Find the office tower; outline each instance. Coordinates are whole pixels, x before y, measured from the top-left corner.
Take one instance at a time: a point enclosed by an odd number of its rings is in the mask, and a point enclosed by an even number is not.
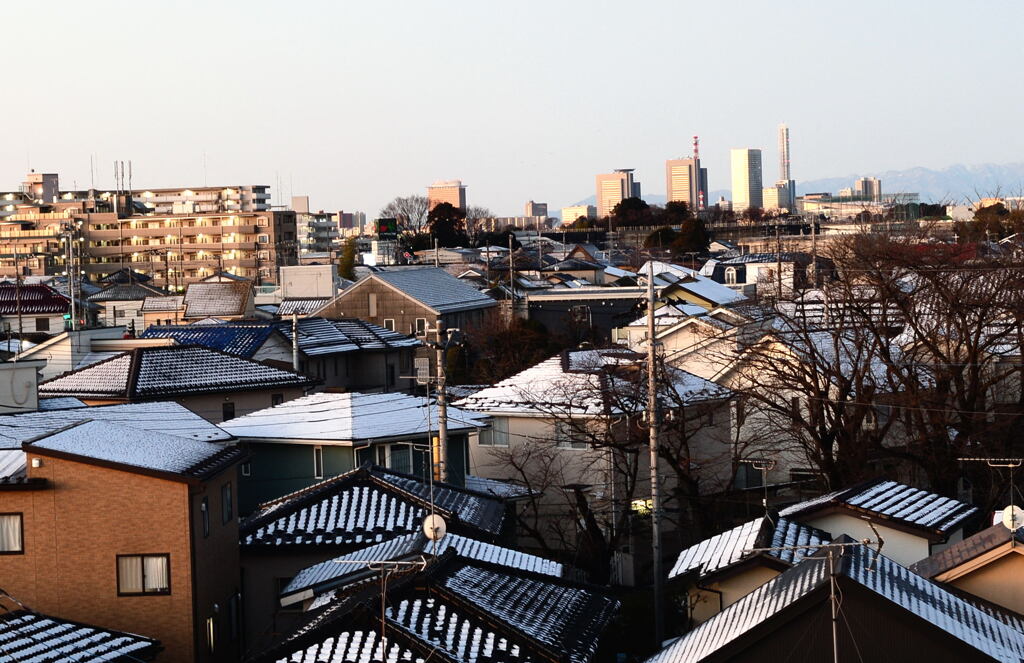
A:
[[[795,211],[796,193],[795,180],[792,180],[790,154],[790,133],[787,125],[783,123],[779,125],[778,145],[780,165],[779,169],[780,173],[776,186],[785,185],[787,196],[781,206],[791,211]]]
[[[613,173],[596,175],[597,215],[601,218],[610,215],[615,206],[625,198],[634,197],[640,197],[640,183],[633,180],[633,169],[617,169]]]
[[[873,201],[877,201],[881,199],[881,183],[878,178],[870,177],[865,177],[857,180],[854,185],[853,190],[854,195]]]
[[[547,217],[548,213],[548,207],[547,203],[538,203],[531,200],[525,204],[524,216],[529,217]]]
[[[428,208],[432,209],[437,205],[446,202],[459,209],[466,210],[466,186],[462,184],[461,180],[448,180],[444,181],[437,181],[428,187]]]
[[[689,158],[666,160],[666,198],[668,202],[678,201],[685,202],[691,210],[696,211],[705,208],[708,200],[707,181],[707,169],[701,167],[700,163],[698,136],[693,136],[693,156]]]
[[[795,212],[795,197],[790,187],[793,180],[786,181],[780,180],[772,187],[767,187],[762,190],[762,205],[765,210],[784,210],[788,212]]]
[[[597,208],[593,205],[579,205],[575,206],[563,207],[561,211],[562,224],[571,224],[581,218],[593,219],[597,217]]]
[[[740,212],[751,207],[759,208],[763,206],[762,193],[762,153],[761,149],[741,148],[733,148],[731,152],[731,172],[733,203],[733,211]]]

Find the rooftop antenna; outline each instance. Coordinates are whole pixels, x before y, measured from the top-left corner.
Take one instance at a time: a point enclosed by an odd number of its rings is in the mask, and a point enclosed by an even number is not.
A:
[[[699,152],[699,139],[698,135],[693,135],[693,158],[695,161],[700,159]]]
[[[983,462],[991,469],[1005,468],[1009,470],[1010,480],[1010,505],[1003,510],[1002,524],[1013,533],[1024,526],[1024,510],[1015,505],[1015,488],[1014,471],[1024,463],[1024,458],[992,458],[970,457],[959,457],[958,462]],[[1011,548],[1015,545],[1016,537],[1011,535]]]
[[[758,458],[753,459],[739,459],[740,463],[749,465],[755,470],[761,472],[763,492],[762,503],[765,513],[765,518],[775,524],[770,515],[768,505],[768,492],[767,473],[776,467],[777,463],[776,459]]]
[[[865,519],[874,535],[874,540],[866,538],[859,541],[841,542],[835,543],[768,547],[747,549],[741,552],[745,554],[750,553],[791,551],[807,556],[807,551],[812,549],[816,551],[825,549],[828,564],[829,574],[832,640],[833,650],[833,663],[839,663],[838,632],[838,620],[842,603],[837,592],[837,583],[835,569],[835,558],[837,554],[841,557],[845,552],[846,548],[861,546],[867,547],[874,546],[874,554],[866,570],[870,572],[874,571],[881,550],[884,544],[884,540],[880,535],[875,526],[870,520]]]

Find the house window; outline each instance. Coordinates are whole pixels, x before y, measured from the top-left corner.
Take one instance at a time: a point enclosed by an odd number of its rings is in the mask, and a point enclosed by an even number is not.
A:
[[[426,318],[416,318],[415,321],[414,331],[416,336],[421,337],[426,336],[427,327]]]
[[[271,405],[274,406],[281,405],[284,401],[284,394],[271,394]]]
[[[584,450],[588,448],[586,440],[582,438],[579,430],[569,422],[557,422],[555,426],[555,436],[556,446],[563,449]]]
[[[201,511],[203,534],[204,538],[209,536],[210,530],[209,505],[209,500],[207,496],[202,498],[200,509]]]
[[[147,554],[145,555],[120,555],[116,556],[118,595],[123,596],[150,595],[163,595],[170,594],[170,554]]]
[[[6,513],[0,515],[0,554],[18,554],[24,552],[23,541],[23,513]]]
[[[36,331],[45,332],[50,330],[50,318],[36,318]]]
[[[728,267],[725,271],[725,283],[731,285],[736,284],[736,269],[733,267]]]
[[[479,440],[479,446],[509,447],[508,419],[503,417],[498,417],[493,419],[489,430],[480,431]]]
[[[395,331],[395,320],[393,319],[386,318],[383,325],[385,329],[391,331]]]
[[[314,478],[321,479],[324,477],[323,451],[321,446],[313,446]]]
[[[251,461],[246,461],[241,464],[241,476],[246,477],[251,477]]]
[[[373,318],[377,316],[377,297],[376,293],[368,293],[368,313],[369,317]]]
[[[232,402],[226,402],[222,404],[222,421],[227,421],[235,417],[235,404]]]
[[[232,486],[230,481],[222,486],[221,493],[222,517],[222,523],[227,523],[231,521],[233,517]]]

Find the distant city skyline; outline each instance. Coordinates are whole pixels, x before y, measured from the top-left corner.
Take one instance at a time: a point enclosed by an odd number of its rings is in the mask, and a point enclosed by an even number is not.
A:
[[[1016,128],[1024,90],[1006,83],[1002,64],[1019,59],[1013,28],[1024,20],[1024,5],[998,0],[984,4],[984,14],[1000,18],[982,30],[963,30],[963,4],[948,1],[862,2],[854,13],[797,0],[779,6],[725,1],[699,4],[652,1],[607,21],[608,11],[582,0],[555,3],[526,0],[501,11],[475,2],[356,4],[312,0],[293,6],[268,1],[124,5],[114,0],[80,3],[60,1],[10,6],[5,47],[19,71],[27,72],[34,93],[4,107],[8,132],[0,165],[0,188],[16,187],[28,169],[59,173],[64,186],[110,188],[114,159],[133,160],[136,187],[269,184],[276,204],[287,204],[292,195],[309,195],[312,209],[365,211],[372,218],[394,196],[420,194],[438,179],[460,179],[468,188],[467,204],[489,207],[497,215],[519,215],[524,200],[544,201],[555,211],[591,193],[596,174],[631,166],[649,194],[661,194],[666,160],[689,156],[691,136],[701,136],[701,156],[711,192],[730,188],[729,149],[746,145],[765,149],[764,182],[776,182],[776,126],[785,121],[792,130],[793,175],[798,182],[911,168],[1021,161],[1024,137]],[[676,64],[664,48],[684,31],[690,52],[707,53],[699,77],[684,85],[667,84]],[[595,67],[593,50],[610,43],[622,57],[605,58]],[[987,104],[981,123],[976,96],[997,89],[998,103]],[[752,61],[768,72],[785,72],[785,86],[774,76],[752,76]],[[45,43],[74,43],[89,35],[75,50],[40,48]],[[798,36],[779,48],[770,37],[783,32]],[[551,38],[570,29],[586,42]],[[939,48],[942,39],[954,35],[956,48]],[[725,84],[743,74],[745,85]],[[437,38],[456,31],[459,39]]]

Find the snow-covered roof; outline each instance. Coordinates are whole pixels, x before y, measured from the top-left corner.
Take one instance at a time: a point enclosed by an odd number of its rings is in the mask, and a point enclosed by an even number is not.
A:
[[[223,324],[221,325],[172,325],[162,326],[152,325],[142,334],[141,338],[172,338],[181,345],[197,345],[246,358],[250,358],[264,345],[275,330],[272,325],[239,325]]]
[[[172,312],[180,310],[184,307],[184,295],[174,295],[172,296],[154,296],[146,297],[141,308],[142,312]]]
[[[240,459],[245,454],[237,447],[198,441],[102,421],[86,421],[45,437],[25,443],[24,449],[44,455],[53,452],[134,468],[198,479],[210,476]]]
[[[439,313],[447,313],[495,306],[497,301],[439,268],[425,268],[421,269],[378,272],[369,277],[385,282]]]
[[[487,494],[492,494],[498,497],[511,500],[518,498],[528,497],[531,493],[529,488],[519,484],[479,476],[469,475],[465,475],[465,484],[468,489]]]
[[[326,297],[304,297],[300,298],[287,298],[281,301],[276,312],[279,316],[284,317],[293,315],[293,314],[302,316],[312,314],[318,311],[330,302],[332,298]]]
[[[708,313],[708,309],[702,306],[683,302],[669,302],[655,309],[655,324],[661,327],[673,325],[695,316],[703,316]],[[647,313],[629,323],[629,327],[646,327],[648,323]]]
[[[961,527],[970,518],[978,513],[977,507],[957,500],[888,480],[877,479],[799,503],[782,510],[779,515],[787,518],[802,519],[822,510],[833,508],[844,508],[876,519],[880,522],[887,522],[923,530],[929,533],[944,537]]]
[[[79,661],[86,662],[151,660],[161,649],[158,641],[144,636],[97,627],[19,609],[0,612],[0,663],[44,663],[58,661]]]
[[[85,403],[79,399],[74,397],[53,397],[51,398],[40,398],[38,402],[38,410],[44,411],[49,410],[61,410],[88,407]]]
[[[111,301],[143,301],[149,297],[159,297],[164,295],[161,291],[153,287],[137,282],[130,283],[115,283],[100,291],[88,297],[88,302],[101,303]]]
[[[332,320],[315,317],[311,317],[298,320],[299,342],[300,350],[308,356],[314,356],[364,350],[386,350],[421,346],[419,339],[355,318]],[[290,342],[292,337],[292,321],[284,321],[275,324]]]
[[[0,483],[8,482],[12,480],[22,480],[26,475],[26,463],[24,451],[19,448],[11,448],[7,449],[0,449]]]
[[[362,562],[387,560],[392,561],[417,559],[423,556],[439,556],[450,549],[467,558],[505,567],[558,577],[562,575],[563,568],[561,564],[536,556],[455,534],[448,534],[435,545],[419,531],[375,544],[303,569],[292,579],[282,592],[282,603],[288,603],[288,597],[301,596],[300,600],[313,597],[338,588],[342,588],[367,579],[367,568]]]
[[[81,398],[118,398],[132,400],[140,400],[206,393],[216,393],[246,390],[265,390],[281,387],[306,387],[315,384],[315,380],[295,373],[225,353],[198,346],[138,347],[86,367],[65,373],[39,384],[40,396],[72,395]]]
[[[210,317],[229,317],[245,315],[252,293],[252,284],[247,281],[223,281],[219,282],[195,282],[188,285],[185,292],[184,301],[185,310],[184,317],[190,319]]]
[[[86,420],[105,421],[138,429],[142,431],[158,432],[205,442],[231,440],[231,435],[178,403],[167,401],[134,403],[21,413],[0,416],[0,448],[19,448],[25,441]]]
[[[656,285],[663,287],[668,286],[677,287],[713,305],[720,305],[729,304],[746,300],[744,295],[724,285],[719,283],[695,270],[671,263],[659,261],[651,261],[645,264],[637,271],[638,278],[645,284],[649,268],[648,264],[653,265]]]
[[[362,467],[261,505],[242,525],[240,534],[244,546],[279,546],[283,545],[353,547],[376,543],[401,535],[420,531],[423,517],[430,511],[430,486],[422,479],[377,467]],[[500,532],[505,519],[504,502],[497,498],[435,481],[433,486],[434,510],[447,519],[450,532],[489,538]]]
[[[19,311],[25,315],[42,315],[46,314],[59,315],[66,313],[70,308],[70,299],[47,285],[39,284],[19,284],[5,282],[0,284],[0,315],[16,315]]]
[[[279,663],[425,663],[428,657],[405,645],[390,635],[383,641],[387,651],[382,651],[379,630],[375,630],[371,628],[338,630],[322,640],[300,648],[274,660]]]
[[[343,393],[316,393],[232,419],[221,424],[224,429],[236,437],[329,441],[348,443],[364,440],[410,436],[419,437],[437,429],[437,407],[421,398],[398,392],[374,393],[347,392]],[[468,430],[488,426],[487,417],[448,406],[448,425],[450,431]]]
[[[962,642],[997,661],[1015,663],[1024,659],[1024,637],[1020,632],[939,586],[921,577],[888,558],[862,546],[849,546],[834,561],[836,577],[862,586],[881,600],[898,607]],[[763,585],[650,658],[647,663],[697,663],[746,636],[763,624],[771,621],[830,581],[829,562],[822,556],[812,556]],[[819,628],[828,628],[825,621],[818,621]],[[805,637],[814,637],[812,632],[804,630]],[[853,542],[849,537],[840,537],[844,542]]]
[[[511,413],[539,416],[567,415],[578,416],[593,416],[621,410],[626,402],[642,396],[643,387],[632,380],[641,374],[644,356],[625,349],[568,351],[544,361],[513,376],[456,402],[460,408],[496,414]],[[686,371],[671,369],[672,385],[662,387],[662,397],[668,402],[692,402],[725,397],[731,392],[727,389]]]
[[[693,572],[700,578],[720,572],[756,555],[749,550],[756,548],[804,545],[812,546],[828,542],[830,538],[827,533],[791,520],[777,517],[772,518],[760,517],[700,542],[682,551],[668,574],[670,578]],[[815,547],[803,550],[773,551],[767,555],[786,564],[792,564],[815,552]]]

